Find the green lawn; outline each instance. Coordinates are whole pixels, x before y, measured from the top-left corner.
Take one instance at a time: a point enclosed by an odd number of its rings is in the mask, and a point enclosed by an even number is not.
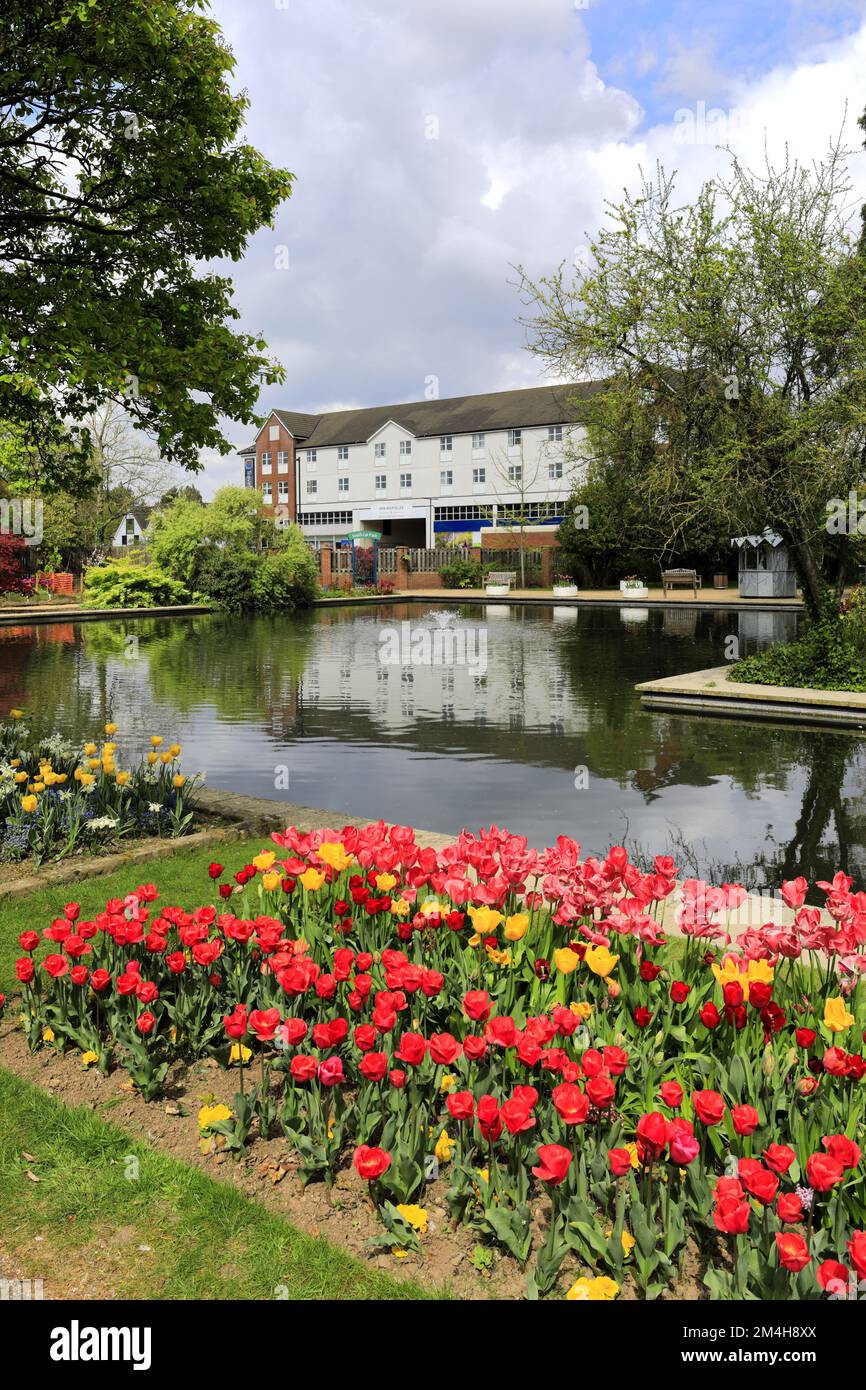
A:
[[[215,889],[207,874],[207,866],[216,859],[233,873],[261,849],[271,845],[266,833],[252,839],[246,838],[201,848],[180,849],[170,857],[134,863],[123,869],[78,883],[49,886],[24,898],[0,900],[0,991],[8,994],[17,988],[14,972],[15,961],[21,953],[17,938],[24,928],[42,931],[59,914],[67,901],[77,901],[86,920],[102,909],[107,898],[121,896],[143,882],[153,882],[159,890],[161,904],[191,908],[214,900]]]
[[[417,1299],[437,1296],[363,1264],[323,1239],[308,1236],[225,1182],[212,1178],[133,1139],[86,1108],[71,1108],[0,1068],[0,1250],[17,1265],[19,1277],[44,1280],[46,1297],[78,1296],[141,1299]]]

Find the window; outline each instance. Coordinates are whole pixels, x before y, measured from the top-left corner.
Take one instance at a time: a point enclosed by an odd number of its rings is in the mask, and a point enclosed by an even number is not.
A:
[[[440,505],[434,508],[434,521],[473,521],[484,520],[491,521],[493,517],[493,506],[481,506],[473,504]]]
[[[519,447],[521,443],[522,435],[522,429],[510,429],[508,432],[508,445],[510,448]]]
[[[453,485],[453,470],[448,469],[440,471],[440,490],[445,491],[450,491]]]
[[[440,437],[440,453],[449,454],[452,452],[452,435],[444,435]]]
[[[509,465],[508,472],[509,481],[514,483],[522,481],[522,466],[518,464],[519,465]]]
[[[338,462],[347,462],[349,458],[349,450],[348,446],[339,446],[337,450],[337,456]]]
[[[277,454],[277,462],[278,472],[283,473],[288,472],[288,462],[289,458],[288,451],[279,451]]]
[[[352,526],[353,514],[351,510],[328,510],[324,511],[303,512],[298,515],[298,523],[305,526]]]
[[[475,467],[472,471],[473,486],[477,487],[485,485],[486,481],[486,469],[483,467]]]
[[[280,432],[279,425],[269,425],[269,440],[274,441],[279,439]]]
[[[313,496],[317,494],[317,479],[308,479],[306,483],[306,492],[308,496]]]
[[[267,482],[262,485],[262,495],[265,503],[270,504],[272,500],[272,487],[271,483]]]
[[[400,473],[400,487],[401,491],[409,491],[412,487],[412,473]]]
[[[261,454],[261,467],[263,473],[270,473],[272,470],[272,457],[271,453],[266,451]]]
[[[341,493],[348,493],[349,489],[349,477],[342,477],[338,479],[338,491]]]
[[[284,480],[280,480],[278,483],[278,497],[280,501],[287,502],[289,498],[289,488],[288,481]]]
[[[306,451],[306,460],[308,464],[315,464],[317,461],[317,452],[316,448],[308,448]]]
[[[125,529],[128,534],[134,534],[136,525],[134,517],[129,516],[125,520]]]
[[[386,449],[387,447],[386,442],[376,442],[374,448],[374,454],[375,458],[384,458],[386,455]]]
[[[404,439],[400,441],[400,452],[401,456],[410,456],[412,452],[412,441]]]
[[[562,479],[563,475],[563,461],[551,462],[548,467],[549,479],[554,480]]]
[[[380,492],[387,490],[387,479],[386,475],[375,475],[375,490]]]
[[[481,451],[485,449],[485,432],[477,432],[472,434],[472,447],[473,451]]]
[[[554,425],[548,427],[548,442],[561,442],[563,437],[562,430],[562,425]]]

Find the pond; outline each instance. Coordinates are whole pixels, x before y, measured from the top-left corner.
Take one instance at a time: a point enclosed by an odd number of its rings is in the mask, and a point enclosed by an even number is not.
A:
[[[0,710],[22,705],[40,728],[84,739],[110,718],[120,724],[120,754],[137,755],[152,732],[183,742],[185,769],[206,768],[209,785],[447,832],[497,822],[543,846],[566,832],[595,854],[618,842],[644,856],[671,851],[688,871],[764,886],[801,870],[810,877],[828,877],[840,866],[860,876],[864,865],[864,740],[850,733],[644,711],[632,686],[638,681],[714,665],[795,632],[795,614],[752,611],[496,605],[391,604],[330,608],[275,620],[209,616],[164,620],[112,621],[0,629]]]

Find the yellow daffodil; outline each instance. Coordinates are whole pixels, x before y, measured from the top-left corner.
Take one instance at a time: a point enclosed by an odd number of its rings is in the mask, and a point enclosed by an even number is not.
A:
[[[262,885],[266,892],[274,891],[279,888],[282,880],[281,875],[278,871],[268,871],[262,877]]]
[[[264,873],[271,869],[276,859],[275,853],[271,851],[262,851],[250,861],[259,872]]]
[[[337,873],[343,873],[353,862],[352,857],[341,842],[325,842],[318,847],[317,857]]]
[[[440,1163],[447,1163],[451,1161],[452,1151],[456,1146],[456,1140],[452,1138],[448,1135],[447,1131],[443,1129],[438,1138],[434,1150],[435,1155]]]
[[[844,1031],[854,1023],[854,1016],[847,1011],[843,998],[839,996],[834,998],[828,998],[825,1003],[824,1022],[826,1027],[834,1033]]]
[[[503,920],[503,914],[486,906],[470,906],[467,911],[477,933],[483,936],[493,933]]]
[[[300,876],[299,880],[305,890],[312,892],[317,891],[321,888],[325,881],[325,872],[309,867]]]
[[[507,940],[514,942],[520,941],[526,933],[529,925],[529,915],[524,913],[520,913],[509,916],[506,920],[504,930],[504,934]]]
[[[410,1204],[398,1204],[396,1209],[403,1219],[416,1231],[420,1234],[426,1234],[428,1227],[428,1214],[426,1210],[418,1205]]]
[[[235,1041],[231,1048],[229,1056],[229,1065],[239,1062],[246,1064],[252,1056],[251,1049]]]
[[[553,955],[554,963],[558,971],[563,974],[570,974],[575,971],[579,963],[579,958],[576,952],[567,947],[555,949]]]
[[[22,810],[26,813],[31,813],[36,810],[38,802],[36,795],[30,794],[22,797],[21,802]]]
[[[606,946],[602,945],[588,946],[583,960],[591,972],[602,978],[609,976],[618,963],[619,956],[612,954]]]
[[[198,1112],[198,1123],[200,1130],[204,1131],[217,1123],[229,1120],[232,1116],[232,1112],[229,1107],[224,1104],[204,1105]]]
[[[604,1276],[591,1279],[584,1277],[576,1281],[571,1287],[566,1295],[566,1299],[570,1301],[613,1301],[619,1293],[619,1286],[611,1279]]]

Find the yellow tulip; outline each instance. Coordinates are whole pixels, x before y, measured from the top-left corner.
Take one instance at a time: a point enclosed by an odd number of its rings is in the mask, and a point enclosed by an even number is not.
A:
[[[336,872],[340,873],[347,869],[353,861],[352,856],[348,854],[342,842],[325,842],[318,847],[317,857]]]
[[[566,1299],[570,1301],[613,1301],[619,1293],[619,1287],[612,1279],[602,1276],[592,1279],[585,1277],[578,1279],[571,1287],[566,1295]]]
[[[33,789],[36,793],[40,793],[45,790],[45,785],[43,781],[38,781],[33,784]]]
[[[88,756],[93,756],[97,751],[97,744],[90,742],[84,745],[84,754]]]
[[[131,774],[127,771],[118,771],[115,778],[117,785],[122,786],[128,785]]]
[[[506,920],[504,930],[504,935],[509,941],[516,942],[521,940],[526,933],[529,925],[529,915],[524,913],[510,915]]]
[[[275,853],[271,851],[262,851],[251,860],[252,864],[258,871],[263,873],[271,869],[275,861],[276,857]]]
[[[181,747],[178,743],[174,743],[170,745],[169,751],[172,757],[175,758],[179,757],[181,753]]]
[[[399,1204],[396,1208],[400,1215],[420,1234],[426,1233],[428,1226],[428,1213],[424,1208],[413,1204]]]
[[[826,1027],[835,1033],[844,1031],[854,1023],[854,1016],[847,1011],[842,996],[828,998],[825,1003],[824,1022]]]
[[[117,732],[118,726],[114,723],[109,722],[105,724],[104,731],[106,735],[111,736]]]
[[[180,789],[185,785],[186,779],[185,775],[181,774],[175,774],[172,779],[172,786],[176,789]]]
[[[605,978],[612,972],[619,960],[619,955],[613,955],[605,945],[587,947],[584,958],[585,963],[592,972],[601,978]]]
[[[166,752],[159,755],[161,761],[163,765],[167,765],[173,761],[172,756],[170,752]]]
[[[162,745],[163,741],[163,737],[154,735],[150,737],[150,742],[153,749],[157,749]]]
[[[299,880],[306,891],[316,891],[320,889],[325,881],[325,873],[309,866],[300,876]]]
[[[469,906],[468,914],[472,921],[476,931],[483,936],[494,932],[503,919],[503,915],[487,906]]]
[[[406,899],[402,898],[392,899],[391,908],[391,914],[399,918],[407,918],[411,910],[411,905]]]
[[[201,1131],[206,1130],[216,1123],[229,1120],[232,1116],[232,1112],[229,1107],[223,1104],[203,1105],[198,1112],[198,1124]]]
[[[456,1144],[456,1140],[452,1138],[448,1135],[447,1131],[443,1129],[438,1138],[434,1150],[434,1154],[440,1163],[447,1163],[451,1161],[452,1151]]]
[[[23,811],[28,814],[35,811],[38,803],[36,795],[25,795],[21,800],[21,806]]]
[[[10,718],[14,720],[20,720],[23,716],[23,710],[17,709],[10,709],[9,714]]]
[[[380,893],[389,893],[391,889],[397,885],[398,880],[393,874],[387,873],[381,873],[376,876],[375,881],[377,889]]]
[[[81,786],[88,787],[94,784],[95,778],[93,774],[87,773],[82,773],[79,779]]]
[[[590,1016],[592,1012],[592,1005],[587,1001],[581,1001],[570,1004],[571,1012],[583,1021],[586,1021]]]
[[[281,883],[281,874],[276,871],[268,871],[262,877],[262,884],[265,891],[273,891],[279,888]]]
[[[556,949],[553,954],[554,963],[557,969],[564,974],[570,974],[575,971],[579,963],[579,958],[576,952],[567,947]]]
[[[101,763],[99,758],[93,757],[94,758],[89,758],[87,764],[90,769],[94,771],[100,767]]]
[[[231,1048],[229,1056],[229,1065],[239,1061],[245,1064],[251,1059],[252,1055],[251,1049],[242,1044],[235,1042]]]
[[[27,781],[29,776],[27,772],[21,771],[16,773],[14,777],[14,781],[19,784]]]
[[[154,752],[148,752],[146,760],[149,766],[155,765],[157,761],[157,754]]]

